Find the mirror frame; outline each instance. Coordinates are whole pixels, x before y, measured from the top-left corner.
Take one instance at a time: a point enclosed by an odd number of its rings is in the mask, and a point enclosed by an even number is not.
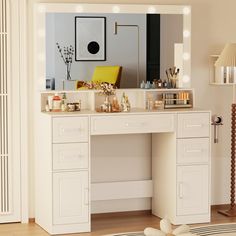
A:
[[[35,88],[37,91],[41,90],[45,90],[46,79],[46,30],[45,32],[46,13],[115,13],[146,14],[183,14],[183,77],[181,82],[183,88],[190,88],[191,84],[191,7],[187,5],[164,5],[124,4],[126,5],[118,4],[98,4],[64,3],[36,3],[34,7],[34,66]]]

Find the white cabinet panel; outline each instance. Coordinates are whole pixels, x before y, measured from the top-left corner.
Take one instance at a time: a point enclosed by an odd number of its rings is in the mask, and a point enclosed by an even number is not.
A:
[[[190,139],[178,139],[177,142],[177,162],[178,164],[197,163],[203,163],[203,162],[207,163],[209,160],[210,151],[209,148],[209,138],[192,138]]]
[[[88,118],[86,117],[55,117],[57,118],[53,118],[53,143],[76,142],[87,142],[88,140]]]
[[[127,115],[107,116],[109,115],[103,116],[91,116],[91,135],[106,134],[118,134],[141,133],[174,132],[175,128],[175,119],[174,121],[175,116],[172,114],[163,114],[159,115]]]
[[[209,137],[210,131],[210,118],[209,113],[189,113],[185,114],[178,114],[178,121],[177,136],[178,138],[191,137]]]
[[[209,207],[209,192],[208,194],[209,188],[208,165],[196,165],[194,166],[178,166],[177,169],[177,215],[194,215],[208,213]]]
[[[54,173],[53,176],[53,224],[67,224],[84,223],[89,221],[89,199],[88,184],[88,180],[89,180],[87,171],[81,171],[79,172],[70,172]]]
[[[53,144],[53,170],[73,169],[82,168],[88,168],[88,143],[67,143],[65,144]]]

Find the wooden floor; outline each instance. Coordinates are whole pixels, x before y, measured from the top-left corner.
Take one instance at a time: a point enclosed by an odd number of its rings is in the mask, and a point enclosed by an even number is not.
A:
[[[147,213],[137,214],[131,213],[124,215],[125,214],[118,215],[120,214],[114,215],[104,215],[97,217],[93,217],[92,222],[92,233],[71,234],[71,236],[100,236],[106,234],[135,231],[141,231],[148,226],[158,228],[160,219]],[[0,224],[0,236],[48,236],[48,234],[41,228],[36,224],[34,223],[24,224],[16,223],[12,224]],[[236,217],[226,217],[217,213],[217,209],[214,207],[212,210],[212,217],[211,224],[215,224],[235,222],[236,224]]]

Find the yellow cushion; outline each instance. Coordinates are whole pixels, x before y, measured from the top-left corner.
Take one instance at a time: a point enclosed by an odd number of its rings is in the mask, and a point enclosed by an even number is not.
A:
[[[118,78],[120,67],[121,66],[96,66],[94,72],[92,79],[93,82],[106,82],[111,84],[115,84]]]

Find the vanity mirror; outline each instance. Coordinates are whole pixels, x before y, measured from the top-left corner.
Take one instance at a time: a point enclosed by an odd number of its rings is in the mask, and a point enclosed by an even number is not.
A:
[[[103,45],[106,51],[106,57],[103,57],[104,60],[85,60],[73,61],[71,72],[71,76],[73,80],[91,80],[94,69],[97,66],[118,65],[122,66],[122,73],[121,88],[137,88],[142,81],[166,78],[165,70],[174,65],[181,68],[180,87],[190,87],[190,42],[191,10],[189,6],[141,5],[82,4],[37,4],[35,12],[36,34],[35,53],[36,51],[35,69],[40,87],[43,91],[46,77],[55,78],[56,90],[62,90],[62,80],[66,78],[66,69],[57,51],[56,42],[63,46],[75,45],[78,41],[75,36],[75,17],[96,18],[105,17],[105,39]],[[152,55],[153,49],[160,52]],[[158,16],[159,18],[159,23],[155,23]],[[154,26],[159,24],[159,29]],[[70,89],[74,87],[74,83]]]

